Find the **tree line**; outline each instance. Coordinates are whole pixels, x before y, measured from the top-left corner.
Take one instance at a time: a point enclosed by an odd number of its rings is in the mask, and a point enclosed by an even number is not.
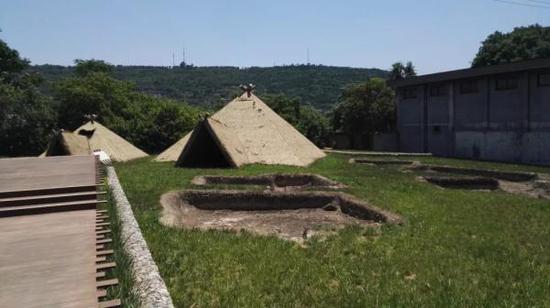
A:
[[[372,77],[387,78],[388,71],[377,69],[339,67],[316,65],[294,65],[270,67],[251,67],[247,68],[231,67],[198,67],[186,65],[182,67],[122,66],[113,67],[112,76],[117,79],[134,83],[138,91],[155,96],[160,96],[186,102],[192,105],[212,110],[222,102],[227,102],[234,94],[236,85],[252,83],[256,85],[258,93],[282,94],[291,98],[299,98],[301,103],[315,108],[324,112],[331,110],[342,89],[349,84],[362,82]],[[52,85],[57,81],[74,74],[75,66],[68,67],[48,65],[32,66],[33,71],[40,73],[47,81],[41,86],[46,92],[51,91]]]

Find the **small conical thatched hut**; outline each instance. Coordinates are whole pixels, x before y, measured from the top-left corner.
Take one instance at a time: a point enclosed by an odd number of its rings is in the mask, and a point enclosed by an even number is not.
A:
[[[161,162],[172,161],[177,161],[177,160],[182,152],[190,137],[192,133],[192,131],[188,133],[174,144],[158,155],[155,159],[155,161]]]
[[[186,136],[159,156],[164,160],[171,160],[177,154],[176,166],[195,167],[237,167],[247,164],[274,164],[300,166],[306,166],[326,155],[291,125],[273,111],[255,95],[246,93],[232,101],[213,115],[200,122],[191,133]]]
[[[50,142],[45,153],[46,156],[65,155],[83,155],[90,154],[96,150],[101,150],[107,153],[113,161],[125,161],[148,156],[147,154],[124,139],[96,121],[90,121],[77,129],[73,132],[64,131],[54,136]]]
[[[91,154],[88,142],[86,137],[84,136],[77,135],[72,132],[66,131],[62,131],[55,134],[50,141],[48,147],[45,152],[40,156],[50,156],[73,155],[87,155]]]

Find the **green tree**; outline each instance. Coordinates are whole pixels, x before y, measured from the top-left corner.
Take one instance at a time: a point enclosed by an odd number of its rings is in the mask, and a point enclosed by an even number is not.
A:
[[[391,80],[398,80],[407,78],[412,77],[417,75],[416,72],[414,65],[410,61],[405,64],[401,62],[397,62],[393,64],[390,70],[389,76],[388,79]]]
[[[340,130],[350,135],[363,134],[372,134],[376,132],[389,132],[394,129],[395,123],[394,91],[389,87],[384,79],[378,78],[373,78],[368,81],[360,84],[352,85],[345,89],[338,103],[332,113],[331,120],[332,127],[336,130]]]
[[[3,79],[4,82],[10,82],[14,77],[18,75],[29,66],[29,61],[20,57],[18,51],[10,48],[4,41],[0,40],[0,79]]]
[[[158,153],[164,150],[181,138],[195,126],[199,119],[200,112],[198,109],[183,103],[168,99],[139,94],[139,96],[135,102],[131,107],[132,118],[127,120],[126,130],[124,133],[131,141],[149,153]]]
[[[22,86],[16,86],[9,84],[0,82],[0,156],[23,156],[36,155],[40,153],[44,150],[47,144],[47,137],[54,125],[55,117],[55,113],[51,107],[52,103],[48,98],[42,95],[34,85]]]
[[[496,32],[488,36],[483,42],[479,50],[472,63],[472,67],[478,67],[541,58],[550,57],[550,27],[543,27],[536,24],[525,27],[516,27],[513,31],[508,33]]]
[[[108,74],[112,73],[114,69],[113,65],[102,60],[97,60],[93,59],[87,60],[77,59],[74,60],[75,66],[75,73],[79,76],[83,77],[91,73],[104,73]]]
[[[310,106],[302,105],[299,98],[290,98],[282,94],[275,95],[271,95],[262,95],[262,99],[278,114],[293,126],[311,141],[319,146],[325,146],[327,143],[330,130],[329,121],[322,113]]]
[[[179,139],[197,123],[199,111],[182,102],[152,96],[137,92],[133,83],[117,80],[103,70],[95,71],[91,70],[84,74],[79,74],[75,77],[59,81],[55,87],[54,96],[58,104],[58,126],[66,129],[73,130],[82,124],[86,120],[82,117],[87,114],[97,114],[100,122],[132,143],[149,153],[158,153]]]
[[[84,120],[83,116],[87,114],[98,114],[98,122],[124,127],[126,118],[130,118],[129,106],[137,99],[138,93],[134,91],[132,84],[114,79],[103,73],[90,73],[83,77],[70,78],[59,82],[55,85],[54,92],[54,97],[58,104],[58,124],[61,128],[72,130],[80,126]]]
[[[29,61],[21,58],[16,50],[10,48],[4,41],[0,40],[0,156],[36,155],[43,151],[47,143],[47,135],[54,126],[54,113],[51,107],[52,103],[49,99],[41,94],[38,89],[41,79],[35,74],[26,72]]]

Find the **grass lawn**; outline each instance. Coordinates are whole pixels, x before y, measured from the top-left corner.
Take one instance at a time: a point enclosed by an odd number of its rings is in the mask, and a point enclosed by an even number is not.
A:
[[[307,168],[255,165],[236,170],[174,168],[172,164],[151,162],[150,158],[116,165],[117,172],[154,258],[167,285],[176,306],[260,307],[339,306],[550,306],[550,202],[498,192],[485,192],[443,189],[416,181],[414,174],[401,172],[394,166],[348,165],[349,156],[333,154]],[[275,238],[218,231],[188,231],[164,227],[158,223],[160,195],[168,191],[186,188],[194,175],[218,174],[239,175],[268,173],[273,172],[302,172],[317,173],[349,185],[347,191],[376,205],[402,215],[406,222],[404,226],[386,227],[379,231],[349,228],[323,241],[311,240],[307,248]],[[550,172],[550,168],[511,165],[426,157],[414,159],[435,164],[528,171]]]

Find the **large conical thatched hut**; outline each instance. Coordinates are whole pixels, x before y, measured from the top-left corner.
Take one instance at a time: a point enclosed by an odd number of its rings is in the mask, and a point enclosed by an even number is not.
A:
[[[73,132],[63,131],[57,134],[51,139],[44,156],[67,155],[83,155],[90,154],[96,150],[101,150],[107,153],[113,161],[125,161],[148,156],[147,154],[124,139],[96,121],[90,121],[77,129]]]
[[[192,132],[159,156],[163,160],[172,160],[177,153],[176,166],[197,167],[237,167],[247,164],[274,164],[300,166],[306,166],[326,155],[291,125],[278,115],[256,96],[246,93],[229,103],[219,111],[199,123]]]

